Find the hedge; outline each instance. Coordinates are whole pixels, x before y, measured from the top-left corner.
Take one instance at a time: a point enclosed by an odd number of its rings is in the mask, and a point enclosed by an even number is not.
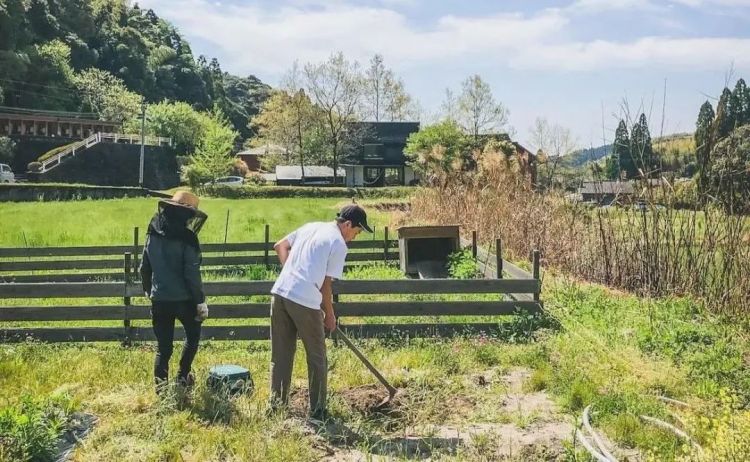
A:
[[[0,184],[0,202],[60,201],[90,199],[109,199],[129,197],[146,197],[152,194],[147,190],[136,187],[118,187],[77,184],[68,184],[48,183],[42,184],[28,183],[20,184]]]
[[[418,188],[411,187],[352,188],[338,187],[314,187],[292,186],[245,186],[237,188],[222,186],[208,186],[200,188],[199,193],[210,197],[237,199],[268,198],[293,198],[297,197],[310,198],[349,198],[353,197],[362,198],[403,198],[411,196]]]

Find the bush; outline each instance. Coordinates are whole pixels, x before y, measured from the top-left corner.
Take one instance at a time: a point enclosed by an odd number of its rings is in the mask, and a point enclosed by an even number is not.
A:
[[[230,175],[243,177],[247,177],[250,173],[247,164],[241,159],[235,157],[230,171]]]
[[[0,162],[7,163],[11,163],[14,157],[14,153],[15,143],[10,138],[6,137],[0,137]]]
[[[249,172],[245,175],[245,179],[247,183],[259,186],[266,185],[266,180],[263,175],[258,172]]]
[[[320,198],[350,198],[354,197],[363,198],[406,198],[415,192],[415,188],[405,187],[377,188],[359,188],[325,187],[277,186],[247,186],[240,188],[234,188],[223,186],[206,186],[200,188],[201,193],[208,196],[235,199],[260,198],[282,198],[297,197]]]
[[[0,409],[0,459],[5,460],[38,461],[50,461],[55,460],[58,439],[66,429],[72,409],[71,401],[66,397],[56,396],[43,401],[35,401],[28,397],[24,398],[19,405]]]
[[[471,250],[465,249],[452,253],[448,258],[448,270],[451,277],[457,279],[475,279],[478,273],[477,260],[472,255]]]

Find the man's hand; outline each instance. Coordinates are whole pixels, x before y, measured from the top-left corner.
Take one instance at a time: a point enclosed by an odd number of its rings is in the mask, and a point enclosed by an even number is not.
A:
[[[331,312],[332,313],[326,313],[324,320],[324,324],[325,328],[329,333],[334,331],[337,327],[335,315]]]
[[[196,308],[197,310],[197,315],[195,319],[200,322],[204,321],[208,316],[209,312],[207,304],[204,302],[205,303],[198,304]]]

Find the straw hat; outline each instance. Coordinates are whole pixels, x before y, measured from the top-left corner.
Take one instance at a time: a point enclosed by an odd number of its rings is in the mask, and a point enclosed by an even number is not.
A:
[[[199,203],[199,198],[194,194],[188,191],[181,190],[176,192],[171,199],[163,200],[159,202],[165,203],[170,205],[174,205],[189,208],[193,210],[197,210]]]

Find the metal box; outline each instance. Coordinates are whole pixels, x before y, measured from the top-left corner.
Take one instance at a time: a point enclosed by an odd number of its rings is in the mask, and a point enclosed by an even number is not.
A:
[[[460,249],[459,225],[447,225],[445,226],[406,226],[398,229],[400,267],[406,275],[424,278],[447,277],[447,271],[448,255]]]

